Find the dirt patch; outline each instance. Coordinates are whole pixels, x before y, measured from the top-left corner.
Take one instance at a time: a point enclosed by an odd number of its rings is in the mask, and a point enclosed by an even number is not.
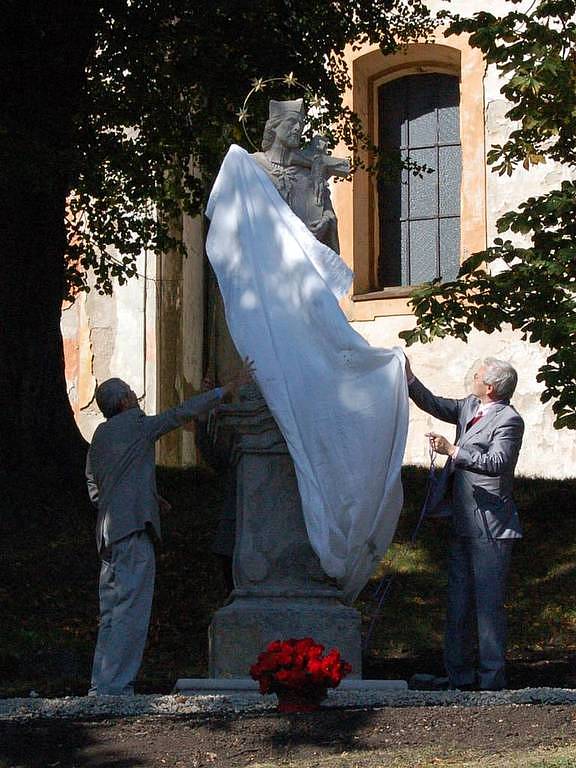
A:
[[[314,715],[281,716],[274,714],[247,716],[173,719],[152,717],[94,722],[48,721],[0,724],[0,768],[72,768],[104,766],[108,768],[160,768],[167,765],[176,768],[242,768],[246,766],[323,766],[333,768],[353,768],[357,766],[402,766],[473,765],[480,760],[485,765],[575,766],[576,761],[564,756],[576,743],[576,708],[563,706],[504,706],[488,708],[451,707],[355,710],[327,710]],[[542,754],[557,755],[551,763]]]

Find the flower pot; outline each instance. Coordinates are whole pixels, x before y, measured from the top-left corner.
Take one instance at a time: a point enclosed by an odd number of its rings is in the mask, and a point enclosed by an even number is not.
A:
[[[321,707],[322,700],[326,698],[326,690],[322,689],[310,692],[304,692],[300,690],[290,689],[285,689],[281,690],[277,690],[278,704],[277,711],[283,713],[306,713],[318,711]]]

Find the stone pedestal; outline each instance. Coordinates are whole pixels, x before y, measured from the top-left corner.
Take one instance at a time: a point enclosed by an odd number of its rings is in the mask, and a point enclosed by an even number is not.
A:
[[[254,701],[259,701],[263,697],[259,692],[259,684],[250,678],[181,678],[175,685],[174,691],[190,696],[237,696]],[[376,680],[354,679],[347,677],[340,684],[337,689],[328,689],[329,698],[343,694],[377,694],[402,693],[408,691],[409,685],[403,680]],[[364,701],[355,703],[377,703],[373,701],[368,702]],[[353,702],[342,702],[348,704]],[[271,694],[271,698],[275,695]]]
[[[356,610],[342,603],[340,590],[326,575],[310,545],[304,521],[293,463],[284,440],[258,389],[252,386],[245,391],[240,405],[224,406],[218,417],[226,427],[233,427],[237,434],[237,524],[234,572],[235,589],[228,604],[216,612],[210,627],[210,678],[246,678],[259,653],[273,640],[310,636],[330,649],[336,646],[353,668],[351,677],[361,677],[361,651],[360,616]]]
[[[216,613],[210,627],[210,668],[209,673],[211,678],[244,678],[248,676],[250,666],[255,663],[258,654],[273,640],[311,636],[328,649],[335,647],[339,649],[343,658],[350,662],[353,670],[349,677],[361,677],[360,617],[357,611],[342,604],[336,596],[327,594],[323,596],[310,597],[305,595],[291,594],[275,597],[249,595],[241,596],[235,595],[231,603]]]

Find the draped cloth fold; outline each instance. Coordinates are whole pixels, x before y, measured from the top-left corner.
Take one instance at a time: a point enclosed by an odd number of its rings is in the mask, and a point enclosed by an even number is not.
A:
[[[400,475],[408,424],[408,397],[402,350],[373,348],[349,324],[337,301],[349,287],[352,273],[336,253],[318,241],[282,199],[264,171],[241,147],[232,146],[224,159],[209,200],[207,214],[211,221],[206,248],[223,296],[228,327],[240,355],[254,358],[259,386],[285,438],[295,466],[305,522],[311,544],[327,574],[337,580],[349,601],[354,599],[370,577],[394,535],[403,499]]]

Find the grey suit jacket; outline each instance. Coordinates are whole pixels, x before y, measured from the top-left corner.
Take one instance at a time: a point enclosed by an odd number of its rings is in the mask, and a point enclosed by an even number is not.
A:
[[[455,533],[461,536],[492,539],[517,539],[523,536],[516,506],[512,496],[513,477],[522,441],[524,426],[523,419],[508,402],[497,403],[475,424],[466,432],[466,426],[476,411],[479,400],[472,395],[463,399],[453,399],[438,397],[431,393],[417,378],[409,386],[410,398],[422,409],[437,418],[456,425],[456,444],[460,447],[455,461],[449,458],[442,472],[440,486],[451,506]]]
[[[166,433],[179,427],[198,414],[214,407],[220,400],[220,390],[213,390],[192,398],[156,416],[146,416],[140,408],[134,408],[121,412],[97,427],[87,456],[86,473],[89,496],[98,509],[96,536],[98,551],[134,532],[144,530],[150,524],[160,539],[161,533],[155,466],[155,441]]]

